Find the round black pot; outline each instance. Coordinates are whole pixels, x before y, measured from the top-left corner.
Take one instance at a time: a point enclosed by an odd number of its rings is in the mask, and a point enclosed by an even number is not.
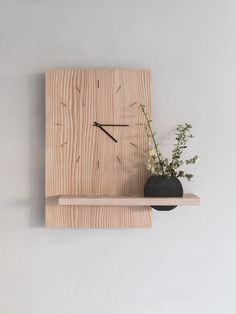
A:
[[[152,175],[147,181],[144,188],[144,196],[147,197],[182,197],[183,195],[183,188],[181,183],[178,179],[177,177],[168,177],[162,176]],[[164,211],[168,211],[173,209],[178,206],[152,206],[153,209]]]

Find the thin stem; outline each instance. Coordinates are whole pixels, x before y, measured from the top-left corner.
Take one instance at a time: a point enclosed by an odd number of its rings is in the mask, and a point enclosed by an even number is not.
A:
[[[147,122],[148,127],[151,134],[151,135],[154,145],[157,155],[159,162],[161,161],[160,154],[158,150],[158,146],[155,139],[152,129],[150,121],[148,118],[148,117],[144,109],[144,107],[141,103],[140,106],[140,107],[144,115]]]

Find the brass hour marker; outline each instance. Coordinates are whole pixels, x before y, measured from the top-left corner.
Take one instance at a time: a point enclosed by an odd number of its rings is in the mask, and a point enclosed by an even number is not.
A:
[[[135,123],[135,125],[143,125],[143,123]]]
[[[121,85],[120,85],[117,90],[116,93],[118,93],[120,91],[121,87]]]
[[[64,103],[62,102],[61,101],[61,105],[65,106],[66,107],[68,106]]]
[[[99,80],[97,80],[97,86],[99,89],[100,84]]]
[[[79,90],[78,86],[76,86],[76,90],[77,90],[79,94],[80,92],[80,88]]]
[[[133,103],[129,106],[131,107],[137,104],[137,100],[136,102]]]
[[[80,156],[78,156],[78,157],[75,164],[77,164],[80,159]]]
[[[119,157],[117,155],[116,158],[119,162],[120,163],[122,163]]]
[[[61,123],[56,123],[53,125],[60,126],[63,124]]]
[[[100,167],[100,163],[101,162],[97,161],[97,166],[98,170]]]
[[[138,146],[135,144],[131,142],[130,141],[130,145],[131,145],[137,148]]]
[[[64,147],[67,143],[68,142],[65,142],[61,144],[60,147]]]

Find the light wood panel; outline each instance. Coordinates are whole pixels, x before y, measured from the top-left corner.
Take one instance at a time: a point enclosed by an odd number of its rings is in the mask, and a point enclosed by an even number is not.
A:
[[[70,205],[75,206],[80,205],[95,206],[99,205],[104,206],[133,206],[131,207],[141,206],[174,205],[182,205],[180,206],[189,205],[200,205],[200,198],[194,194],[184,194],[184,197],[154,197],[132,196],[128,196],[124,197],[120,196],[119,197],[113,196],[108,197],[104,196],[105,197],[99,196],[101,197],[91,196],[59,196],[58,199],[58,205]]]
[[[46,227],[117,228],[151,227],[151,217],[150,208],[146,206],[134,209],[129,206],[107,208],[107,206],[59,206],[55,195],[88,195],[99,196],[103,195],[116,196],[142,194],[144,184],[148,176],[143,161],[144,154],[147,147],[147,142],[143,126],[144,118],[138,107],[140,103],[145,104],[146,110],[150,115],[151,104],[150,87],[150,71],[146,70],[51,70],[46,73],[46,193]],[[114,142],[100,129],[92,124],[96,121],[100,123],[113,124],[128,124],[130,127],[104,127],[118,142]]]

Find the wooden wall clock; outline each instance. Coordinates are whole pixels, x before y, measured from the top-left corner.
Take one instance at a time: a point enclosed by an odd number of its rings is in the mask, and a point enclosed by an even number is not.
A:
[[[80,69],[76,70],[49,70],[46,74],[46,182],[45,186],[46,206],[46,227],[70,227],[92,228],[128,228],[151,227],[151,212],[149,206],[134,207],[130,206],[60,206],[58,202],[58,195],[105,196],[130,196],[143,194],[143,187],[148,175],[145,169],[143,158],[148,145],[143,124],[144,118],[138,107],[140,103],[144,104],[149,115],[151,107],[150,86],[150,71],[133,69],[123,70],[96,70]]]

